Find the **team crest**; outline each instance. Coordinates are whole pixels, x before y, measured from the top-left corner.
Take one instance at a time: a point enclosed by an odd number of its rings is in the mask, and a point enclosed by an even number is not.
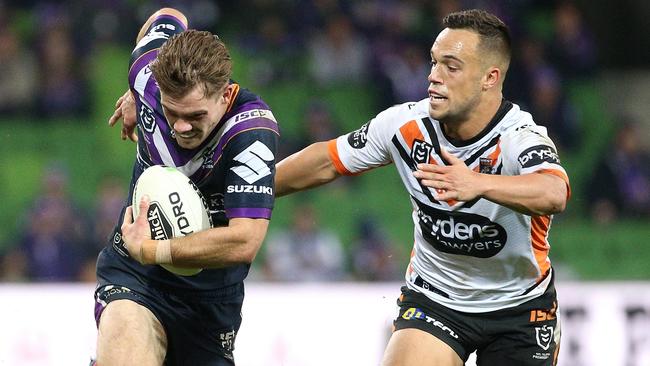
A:
[[[554,327],[552,326],[545,325],[541,327],[535,327],[537,344],[544,350],[548,350],[551,344],[551,340],[553,339]]]
[[[421,163],[428,163],[433,146],[427,142],[416,139],[413,144],[411,152],[411,157],[416,164]]]

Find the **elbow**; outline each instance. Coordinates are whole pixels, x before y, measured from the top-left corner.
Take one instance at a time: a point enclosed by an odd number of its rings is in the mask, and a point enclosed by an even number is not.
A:
[[[236,264],[244,264],[248,265],[252,264],[256,257],[262,244],[264,238],[256,236],[251,235],[243,240],[239,246],[235,256],[231,260]]]
[[[550,202],[550,206],[548,210],[548,214],[557,214],[563,212],[566,208],[566,203],[567,203],[565,198],[560,198],[562,199],[557,199]]]
[[[566,208],[567,202],[567,198],[566,191],[558,192],[552,193],[547,196],[544,201],[545,202],[534,214],[539,216],[557,214],[563,212]]]
[[[235,260],[237,264],[244,264],[248,265],[252,264],[257,255],[260,245],[253,243],[247,243],[242,245],[242,249],[239,254]]]

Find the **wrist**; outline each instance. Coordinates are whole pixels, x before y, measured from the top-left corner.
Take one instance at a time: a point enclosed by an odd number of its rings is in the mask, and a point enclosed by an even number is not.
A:
[[[171,251],[171,244],[170,240],[146,240],[142,243],[141,252],[141,259],[143,264],[172,264]]]

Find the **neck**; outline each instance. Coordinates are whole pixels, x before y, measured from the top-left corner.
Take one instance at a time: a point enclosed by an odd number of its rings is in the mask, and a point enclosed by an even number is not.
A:
[[[465,118],[451,121],[444,121],[443,126],[446,135],[454,140],[461,141],[469,140],[479,134],[490,122],[497,112],[502,102],[502,95],[500,94],[483,99]]]

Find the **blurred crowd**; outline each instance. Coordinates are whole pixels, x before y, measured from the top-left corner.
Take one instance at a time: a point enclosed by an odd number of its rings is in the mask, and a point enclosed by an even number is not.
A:
[[[510,26],[514,41],[514,56],[506,81],[505,96],[532,113],[537,123],[547,127],[562,156],[580,150],[584,128],[579,111],[568,96],[567,85],[596,77],[599,71],[597,42],[581,10],[572,1],[390,0],[351,1],[337,0],[256,0],[224,1],[192,0],[175,3],[159,1],[16,1],[0,0],[0,63],[4,69],[0,76],[0,111],[4,117],[26,117],[44,123],[71,116],[84,120],[97,106],[89,70],[94,54],[108,45],[130,49],[140,26],[151,12],[163,6],[176,6],[188,15],[192,27],[222,34],[232,51],[240,55],[247,74],[242,76],[249,88],[271,90],[274,85],[300,81],[324,89],[353,84],[377,94],[377,112],[393,104],[426,98],[429,51],[435,34],[439,33],[441,16],[459,9],[477,7],[496,13]],[[95,255],[105,244],[126,198],[126,187],[118,177],[108,176],[99,184],[95,207],[81,209],[70,192],[66,167],[53,163],[44,170],[40,194],[18,221],[19,235],[0,249],[0,281],[93,281]],[[396,246],[374,217],[358,217],[354,242],[344,244],[334,231],[320,224],[319,212],[307,201],[298,208],[290,226],[270,234],[254,275],[260,280],[290,281],[360,280],[371,281],[400,280],[405,262],[394,260]],[[650,217],[650,154],[638,140],[638,121],[620,119],[620,124],[586,189],[590,212],[598,222],[608,222],[620,216]],[[281,149],[283,157],[312,141],[332,138],[343,132],[329,104],[316,99],[304,106],[300,134],[284,139]]]

